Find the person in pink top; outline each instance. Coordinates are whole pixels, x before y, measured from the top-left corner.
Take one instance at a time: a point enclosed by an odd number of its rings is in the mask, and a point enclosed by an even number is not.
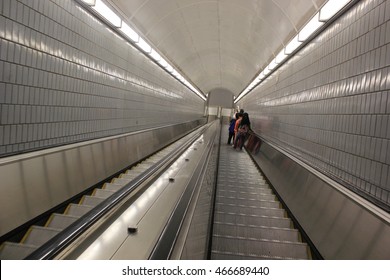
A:
[[[243,116],[242,113],[237,113],[236,116],[237,114],[238,118],[235,123],[234,130],[234,136],[235,134],[234,138],[233,145],[234,147],[236,143],[236,137],[238,130],[238,128],[242,119]]]

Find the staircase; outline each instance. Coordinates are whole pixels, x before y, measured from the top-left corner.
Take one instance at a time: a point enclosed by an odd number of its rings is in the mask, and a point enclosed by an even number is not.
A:
[[[299,231],[293,227],[293,223],[260,172],[246,152],[235,150],[229,145],[222,144],[220,154],[213,229],[211,259],[272,259],[311,259],[309,246],[302,242]]]
[[[142,162],[123,173],[119,177],[112,179],[110,183],[106,183],[100,188],[95,188],[90,195],[85,195],[80,199],[78,203],[71,203],[68,205],[63,213],[52,213],[44,226],[40,226],[34,225],[29,228],[20,242],[10,242],[8,241],[1,244],[0,249],[0,260],[18,260],[23,259],[71,224],[128,183],[169,153],[178,144],[172,145],[148,158]]]

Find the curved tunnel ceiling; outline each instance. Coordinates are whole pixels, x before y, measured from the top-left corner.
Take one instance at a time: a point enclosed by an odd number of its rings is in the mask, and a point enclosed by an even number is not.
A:
[[[301,28],[319,9],[328,0],[129,0],[110,0],[109,2],[119,10],[127,21],[131,25],[172,63],[186,77],[205,94],[216,88],[224,88],[238,95],[248,85],[258,72],[270,62],[274,57],[296,34]]]

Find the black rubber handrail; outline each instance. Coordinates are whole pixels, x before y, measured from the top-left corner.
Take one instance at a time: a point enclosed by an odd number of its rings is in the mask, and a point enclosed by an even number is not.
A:
[[[90,211],[81,217],[55,236],[29,255],[24,259],[29,260],[46,260],[54,258],[58,253],[78,237],[110,210],[113,208],[135,190],[144,182],[148,179],[159,174],[158,171],[178,158],[209,126],[207,124],[182,145],[177,148],[137,177],[122,188],[103,201]]]

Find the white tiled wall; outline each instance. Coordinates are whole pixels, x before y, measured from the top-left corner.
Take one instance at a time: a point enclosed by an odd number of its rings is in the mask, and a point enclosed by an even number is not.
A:
[[[193,120],[202,116],[204,109],[203,101],[184,86],[111,31],[81,8],[74,0],[0,0],[0,156],[2,156],[74,142],[129,132],[149,127]]]
[[[390,0],[361,0],[277,71],[270,78],[242,100],[240,106],[250,113],[253,129],[267,139],[277,144],[323,172],[335,178],[344,184],[367,198],[390,207]]]

